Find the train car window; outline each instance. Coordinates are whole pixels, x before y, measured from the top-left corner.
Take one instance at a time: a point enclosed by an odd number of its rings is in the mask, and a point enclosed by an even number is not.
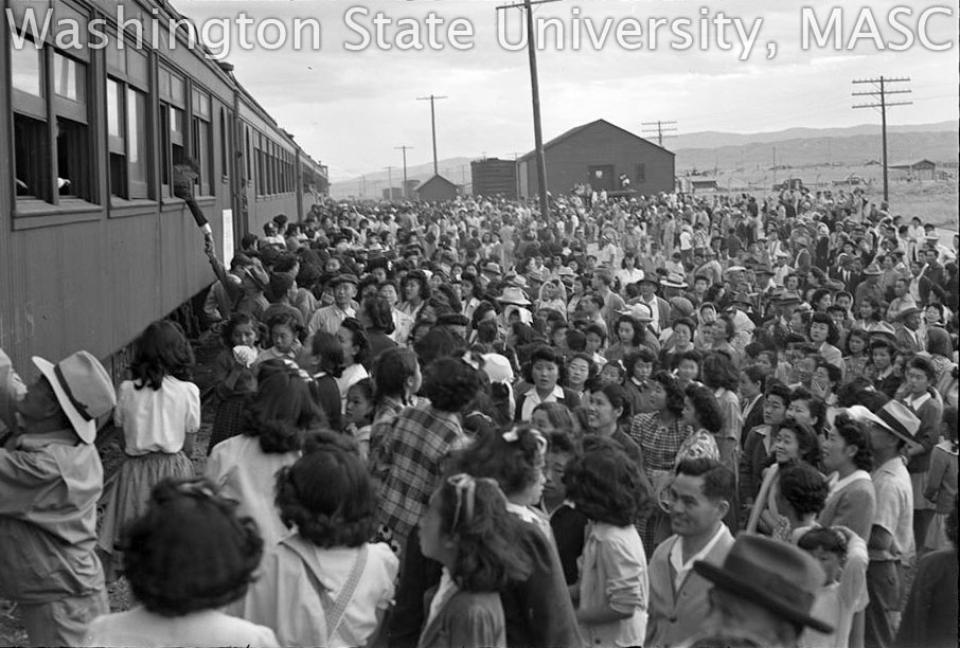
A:
[[[108,148],[110,189],[111,194],[125,198],[129,197],[127,192],[125,126],[126,128],[124,85],[120,82],[108,77],[106,84]]]
[[[21,198],[31,198],[51,202],[49,130],[45,121],[32,118],[18,112],[14,114],[15,170],[16,197]]]
[[[147,94],[149,86],[147,72],[147,58],[131,44],[121,41],[111,36],[105,51],[108,75],[106,82],[107,109],[108,163],[110,195],[125,199],[146,199],[150,197],[146,159],[150,129],[148,121]],[[169,88],[169,77],[164,78]]]
[[[56,52],[54,56],[54,92],[60,97],[78,103],[85,102],[86,98],[85,86],[86,82],[86,65]]]
[[[230,172],[229,147],[229,143],[231,139],[231,134],[229,129],[227,116],[225,108],[221,107],[219,113],[220,152],[220,159],[221,173],[222,177],[230,177]]]
[[[256,195],[261,196],[266,194],[265,169],[265,161],[264,140],[262,134],[257,133],[256,139],[257,143],[256,155],[257,159]]]
[[[148,170],[146,161],[148,129],[147,124],[147,95],[133,88],[127,88],[127,146],[128,193],[130,198],[149,198]]]
[[[158,76],[158,90],[160,101],[161,127],[160,131],[161,165],[161,182],[164,196],[172,196],[171,178],[173,171],[173,166],[181,164],[186,160],[185,141],[186,116],[185,111],[185,81],[183,77],[163,66],[160,66]]]
[[[195,180],[197,193],[204,196],[213,195],[213,156],[211,100],[210,95],[194,86],[191,93],[191,107],[192,111],[191,128],[191,155],[196,163],[197,176]]]
[[[245,166],[246,174],[244,179],[250,181],[253,176],[252,170],[253,160],[250,131],[249,127],[245,125],[244,127],[245,141]]]
[[[15,186],[17,198],[41,200],[53,204],[59,204],[61,196],[78,198],[89,201],[94,201],[94,165],[90,164],[91,150],[88,107],[88,65],[56,49],[48,43],[28,39],[18,48],[10,38],[12,66],[11,82],[14,123]]]
[[[44,95],[43,91],[42,56],[42,48],[36,47],[32,41],[27,40],[22,48],[18,48],[11,43],[11,54],[12,88],[31,97],[42,98]]]

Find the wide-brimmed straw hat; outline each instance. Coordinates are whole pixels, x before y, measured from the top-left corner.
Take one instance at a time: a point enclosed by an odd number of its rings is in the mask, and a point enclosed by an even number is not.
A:
[[[496,300],[505,304],[511,304],[523,306],[531,305],[531,303],[521,288],[514,286],[507,286],[503,291],[500,297]]]

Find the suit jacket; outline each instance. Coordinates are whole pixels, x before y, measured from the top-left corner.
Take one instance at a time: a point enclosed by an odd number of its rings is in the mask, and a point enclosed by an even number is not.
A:
[[[674,534],[658,546],[649,564],[650,602],[645,648],[657,648],[676,645],[691,637],[699,631],[709,611],[707,594],[712,585],[708,580],[691,570],[678,591],[674,591],[674,571],[669,559],[672,548],[681,538]],[[706,562],[721,566],[735,541],[728,528],[724,525],[721,537],[705,558]]]
[[[763,424],[763,417],[764,397],[761,395],[747,412],[744,413],[743,422],[740,439],[741,445],[745,444],[749,431],[758,426]]]

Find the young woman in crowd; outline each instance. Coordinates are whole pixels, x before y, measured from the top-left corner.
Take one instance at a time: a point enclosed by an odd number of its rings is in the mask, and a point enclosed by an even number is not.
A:
[[[184,478],[194,476],[194,466],[190,459],[201,416],[199,387],[188,380],[190,368],[194,365],[193,352],[181,328],[170,320],[152,323],[137,342],[132,371],[133,379],[124,381],[118,390],[114,421],[122,431],[125,458],[116,477],[104,494],[105,509],[101,519],[98,546],[107,557],[106,565],[108,581],[120,564],[118,546],[124,527],[145,514],[152,488],[166,478]]]

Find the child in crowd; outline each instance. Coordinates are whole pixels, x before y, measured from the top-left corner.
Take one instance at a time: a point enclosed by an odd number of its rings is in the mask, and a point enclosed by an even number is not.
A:
[[[123,430],[125,460],[104,495],[105,508],[101,520],[99,547],[108,557],[105,568],[109,582],[113,572],[119,565],[120,556],[116,549],[124,526],[145,514],[152,488],[165,478],[193,477],[194,468],[189,456],[192,452],[195,435],[200,427],[200,394],[197,386],[187,380],[190,367],[194,364],[193,352],[180,327],[171,321],[160,321],[149,325],[137,343],[132,369],[133,380],[126,380],[120,385],[114,419],[116,426]]]
[[[312,377],[311,389],[315,402],[323,411],[326,416],[330,429],[339,430],[341,426],[341,404],[339,387],[337,382],[342,375],[344,364],[343,348],[337,336],[319,329],[313,336],[311,343],[311,354],[309,362],[312,366],[311,373]]]
[[[570,499],[589,520],[586,530],[579,590],[577,618],[589,646],[641,646],[645,638],[649,589],[646,557],[641,539],[633,523],[637,518],[645,497],[638,466],[613,442],[605,439],[594,439],[581,456],[570,461],[564,479]]]
[[[296,362],[302,349],[302,345],[299,338],[303,331],[302,327],[292,314],[280,314],[269,320],[268,325],[270,347],[261,352],[256,359],[258,364],[264,361],[274,359],[290,360]]]
[[[271,629],[223,613],[219,609],[245,595],[261,559],[263,544],[253,520],[236,516],[234,503],[217,495],[210,483],[201,479],[183,480],[165,479],[156,485],[144,514],[130,525],[123,537],[124,573],[139,605],[127,611],[101,616],[90,624],[85,641],[86,646],[148,647],[232,645],[271,648],[281,646]]]
[[[369,354],[369,344],[363,327],[357,319],[347,318],[342,322],[337,334],[342,346],[344,362],[341,376],[336,380],[341,396],[341,411],[345,412],[348,392],[351,386],[369,376],[366,366]]]
[[[810,615],[825,622],[834,629],[832,633],[826,634],[807,627],[797,643],[800,648],[847,648],[854,614],[866,606],[866,571],[869,560],[865,541],[852,531],[844,527],[814,527],[799,538],[797,545],[818,560],[826,576],[825,581],[817,593]]]
[[[247,313],[235,313],[224,326],[221,332],[224,348],[217,356],[214,368],[214,376],[216,381],[215,394],[218,401],[207,452],[208,455],[216,444],[239,433],[245,402],[257,389],[256,375],[253,365],[260,352],[257,345],[260,337],[259,323]]]
[[[276,503],[283,523],[296,531],[287,535],[264,556],[260,578],[251,588],[241,606],[243,618],[272,627],[283,646],[324,646],[330,648],[343,648],[366,645],[374,635],[393,597],[398,561],[387,545],[367,542],[374,534],[377,503],[373,484],[352,440],[332,433],[321,433],[304,446],[303,457],[294,464],[279,471],[276,478]]]
[[[418,644],[419,648],[456,646],[466,648],[507,647],[506,623],[499,593],[512,581],[524,581],[532,571],[529,555],[516,551],[520,538],[520,521],[507,511],[506,500],[493,479],[477,479],[465,473],[449,477],[432,497],[422,519],[419,544],[423,555],[441,563],[443,567],[440,583],[432,597]]]
[[[346,425],[344,431],[352,436],[357,441],[361,457],[366,460],[369,454],[371,426],[373,422],[374,400],[373,384],[370,378],[363,378],[348,389],[345,417]]]

